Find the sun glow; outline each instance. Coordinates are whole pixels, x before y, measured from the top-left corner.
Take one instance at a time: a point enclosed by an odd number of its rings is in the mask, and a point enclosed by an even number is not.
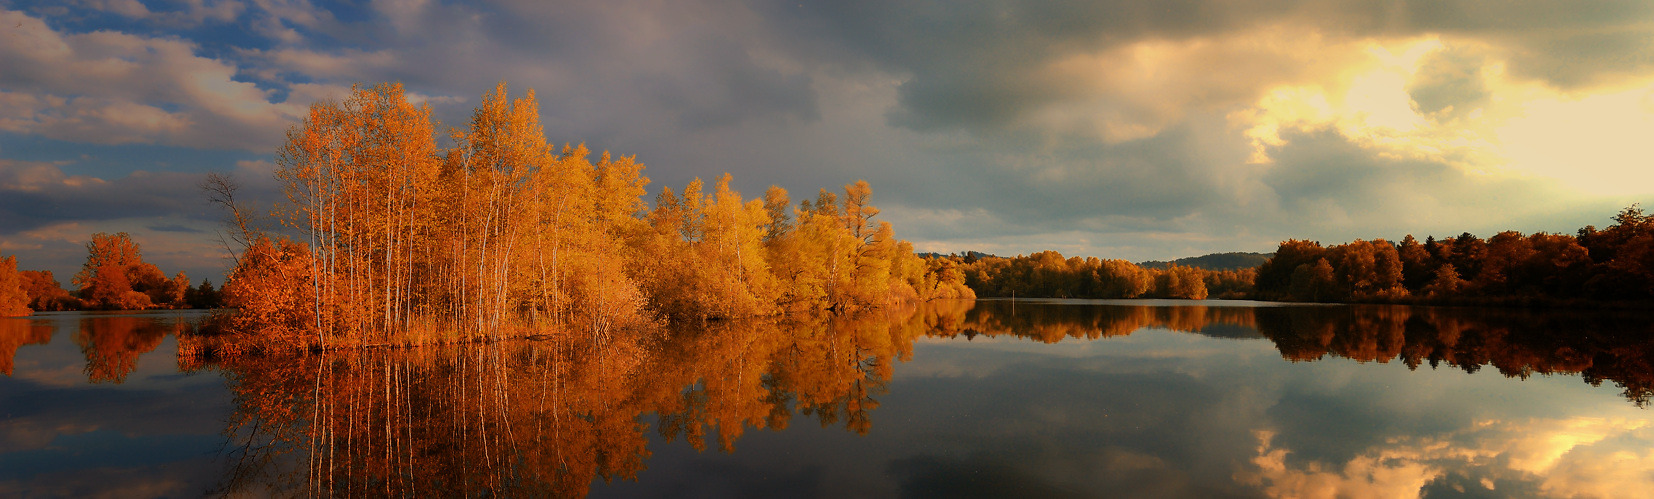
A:
[[[1228,116],[1232,125],[1240,128],[1253,146],[1252,163],[1269,164],[1269,149],[1285,145],[1284,132],[1332,129],[1357,144],[1387,157],[1415,159],[1449,164],[1470,173],[1509,177],[1550,178],[1584,195],[1630,195],[1654,192],[1654,169],[1644,141],[1654,135],[1654,84],[1640,84],[1604,90],[1567,92],[1507,74],[1505,63],[1484,47],[1468,42],[1445,43],[1436,36],[1393,43],[1370,42],[1363,60],[1315,83],[1278,86],[1269,90],[1251,107]],[[1427,106],[1428,75],[1423,74],[1434,58],[1455,72],[1459,102]]]

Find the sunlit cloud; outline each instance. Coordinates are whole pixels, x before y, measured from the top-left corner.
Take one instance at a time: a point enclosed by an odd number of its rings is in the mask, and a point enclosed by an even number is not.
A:
[[[1654,175],[1640,156],[1638,138],[1654,133],[1653,87],[1637,85],[1604,93],[1559,90],[1537,81],[1515,77],[1507,73],[1508,62],[1491,57],[1494,51],[1473,41],[1443,42],[1438,36],[1383,45],[1375,42],[1368,48],[1369,60],[1344,68],[1345,79],[1321,85],[1276,87],[1250,108],[1230,115],[1231,121],[1246,130],[1256,149],[1251,161],[1269,163],[1265,148],[1283,145],[1281,130],[1333,127],[1350,140],[1380,156],[1441,162],[1473,174],[1548,179],[1572,188],[1577,196],[1626,195],[1654,193]]]

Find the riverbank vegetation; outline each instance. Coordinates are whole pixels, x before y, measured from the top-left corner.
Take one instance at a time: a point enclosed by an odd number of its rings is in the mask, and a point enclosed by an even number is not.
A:
[[[440,147],[429,108],[408,102],[399,84],[355,88],[347,100],[315,103],[303,123],[292,128],[277,155],[277,172],[290,201],[276,213],[292,238],[243,222],[241,209],[231,210],[236,265],[223,288],[225,303],[240,312],[225,317],[221,327],[255,348],[321,348],[475,340],[579,330],[600,343],[616,332],[655,325],[666,320],[698,320],[771,315],[794,311],[846,311],[935,298],[973,297],[955,263],[919,258],[870,204],[871,186],[861,181],[845,186],[842,198],[826,189],[794,206],[786,190],[773,186],[759,199],[747,199],[731,188],[727,173],[708,186],[698,178],[679,190],[663,189],[651,207],[645,200],[644,165],[633,158],[546,142],[534,93],[511,100],[503,83],[482,98],[467,127],[447,131],[450,147]],[[214,203],[238,208],[232,190],[214,192]]]
[[[1361,241],[1326,247],[1317,242],[1293,240],[1283,242],[1272,258],[1258,269],[1254,296],[1261,299],[1318,302],[1374,302],[1508,305],[1636,303],[1654,299],[1654,220],[1634,204],[1613,217],[1614,224],[1600,230],[1591,225],[1579,230],[1576,235],[1506,231],[1484,240],[1467,233],[1441,240],[1431,237],[1422,243],[1409,235],[1398,244],[1382,240]]]
[[[1468,233],[1439,240],[1432,236],[1421,242],[1409,234],[1398,243],[1377,238],[1324,247],[1318,241],[1286,240],[1256,268],[1215,270],[1157,262],[1135,264],[1123,260],[1071,257],[1048,251],[1008,258],[972,253],[938,257],[957,264],[977,297],[1088,298],[1258,299],[1271,301],[1524,306],[1642,306],[1654,299],[1654,219],[1634,204],[1612,217],[1613,223],[1602,230],[1590,225],[1573,234],[1503,232],[1485,240]]]
[[[143,261],[139,245],[127,233],[96,233],[87,244],[88,255],[81,271],[74,276],[72,282],[78,288],[72,293],[65,289],[51,271],[18,271],[15,257],[0,258],[0,317],[29,315],[37,311],[176,309],[189,308],[214,308],[218,306],[218,293],[210,281],[205,280],[198,286],[192,287],[184,271],[169,279],[156,265]]]
[[[1243,298],[1251,288],[1255,274],[1255,269],[1213,270],[1172,264],[1161,268],[1152,268],[1121,260],[1105,260],[1094,257],[1064,257],[1056,251],[1043,251],[1026,256],[1006,257],[969,255],[945,257],[962,267],[966,283],[978,297],[1021,297],[1117,299],[1146,298],[1202,299],[1211,298]]]

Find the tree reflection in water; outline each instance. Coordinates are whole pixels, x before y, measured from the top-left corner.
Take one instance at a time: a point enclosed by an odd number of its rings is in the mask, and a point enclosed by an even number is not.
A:
[[[1127,335],[1144,327],[1231,337],[1229,326],[1253,330],[1272,341],[1286,361],[1314,361],[1330,356],[1365,362],[1388,362],[1399,359],[1413,370],[1427,363],[1433,368],[1446,364],[1472,373],[1490,365],[1508,377],[1523,378],[1536,374],[1579,374],[1592,386],[1607,381],[1623,389],[1623,396],[1639,406],[1646,406],[1654,395],[1654,317],[1639,313],[1592,311],[1386,306],[1270,306],[1264,307],[1152,306],[1115,305],[1087,306],[1048,302],[1018,303],[1014,314],[1008,301],[946,303],[929,309],[940,317],[925,320],[936,325],[927,334],[938,336],[1015,336],[1051,344],[1068,339],[1093,339]]]
[[[190,321],[184,317],[130,316],[106,316],[90,315],[81,318],[72,338],[80,348],[86,359],[84,371],[90,383],[111,382],[117,384],[124,382],[127,375],[136,370],[139,357],[156,349],[169,334],[175,334],[184,328],[192,327]],[[8,376],[12,375],[16,355],[19,348],[26,345],[47,345],[59,326],[48,317],[0,319],[0,371]]]
[[[658,431],[668,442],[680,438],[703,449],[709,431],[716,431],[720,450],[729,451],[747,428],[786,428],[795,412],[864,434],[871,426],[869,415],[892,372],[892,363],[910,357],[913,341],[925,331],[910,308],[885,314],[771,322],[718,322],[635,336],[614,335],[595,339],[554,335],[542,340],[401,349],[365,349],[302,357],[238,359],[219,363],[232,385],[237,411],[231,422],[233,469],[221,492],[320,495],[470,495],[488,492],[510,495],[576,497],[585,495],[594,477],[633,479],[649,455],[642,414],[659,415]]]
[[[6,319],[0,321],[0,373],[11,376],[14,369],[14,360],[18,349],[25,345],[38,344],[43,345],[48,343],[55,330],[49,323],[37,322],[25,319]]]
[[[1314,361],[1331,355],[1368,363],[1400,360],[1411,368],[1445,364],[1472,372],[1490,364],[1509,377],[1525,377],[1535,373],[1580,373],[1588,383],[1613,382],[1633,404],[1646,405],[1654,385],[1654,336],[1647,318],[1573,313],[1357,306],[1287,307],[1076,305],[966,301],[934,303],[872,315],[710,323],[629,336],[552,335],[540,340],[401,349],[364,349],[298,357],[233,359],[216,364],[231,381],[237,411],[231,422],[233,469],[221,491],[311,495],[504,494],[573,497],[585,495],[594,479],[634,479],[650,455],[645,432],[654,430],[668,442],[680,439],[701,450],[715,431],[719,450],[730,452],[747,429],[785,429],[797,414],[862,434],[872,431],[874,411],[897,362],[908,360],[918,337],[1013,337],[1048,343],[1118,337],[1146,327],[1227,337],[1267,337],[1288,361]]]
[[[91,317],[83,318],[74,338],[88,361],[84,370],[92,383],[112,382],[118,384],[123,382],[128,374],[136,370],[139,356],[155,350],[168,334],[174,334],[190,324],[181,320],[158,320],[154,317],[125,316]]]

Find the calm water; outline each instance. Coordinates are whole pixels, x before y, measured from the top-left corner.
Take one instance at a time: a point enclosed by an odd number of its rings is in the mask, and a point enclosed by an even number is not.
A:
[[[179,363],[174,336],[199,314],[49,314],[0,322],[0,496],[196,496],[210,491],[246,495],[534,495],[612,497],[1646,497],[1654,486],[1654,414],[1642,407],[1654,391],[1654,323],[1647,315],[1382,307],[1288,307],[1236,302],[1018,300],[941,303],[857,318],[698,325],[641,337],[563,338],[409,350],[372,350],[322,356]]]

